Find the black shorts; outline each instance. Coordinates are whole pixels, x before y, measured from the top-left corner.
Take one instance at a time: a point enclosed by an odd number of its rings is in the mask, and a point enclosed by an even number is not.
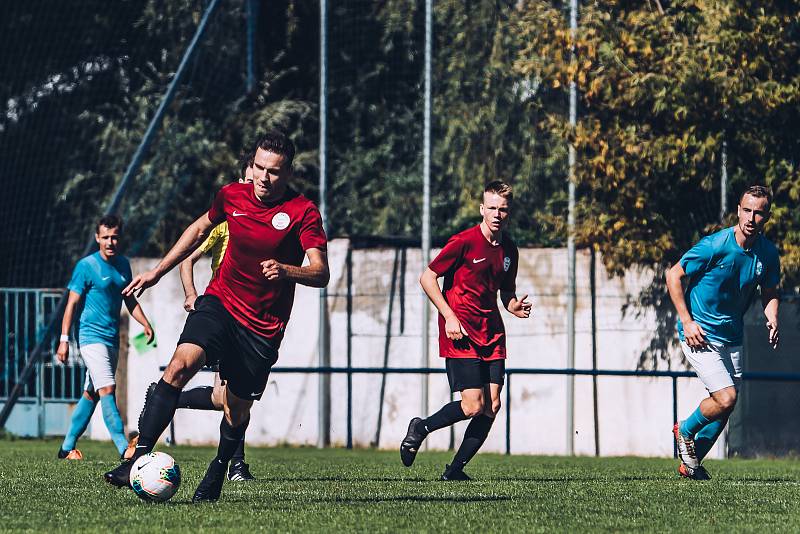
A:
[[[485,360],[478,358],[446,358],[446,369],[449,383],[452,392],[458,392],[468,389],[476,389],[481,388],[490,383],[504,385],[505,359]]]
[[[203,295],[195,300],[195,309],[189,313],[178,344],[189,343],[202,347],[206,354],[206,365],[219,365],[220,378],[225,381],[233,394],[242,399],[249,400],[260,400],[266,386],[270,370],[278,358],[278,351],[270,341],[246,328],[236,321],[225,308],[217,297],[210,295]]]

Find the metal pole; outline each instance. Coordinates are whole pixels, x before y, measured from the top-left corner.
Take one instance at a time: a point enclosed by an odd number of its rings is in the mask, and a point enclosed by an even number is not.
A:
[[[246,0],[247,36],[247,42],[246,61],[247,65],[246,90],[249,95],[254,91],[255,87],[255,38],[257,26],[258,11],[259,5],[258,0]]]
[[[327,0],[320,0],[320,107],[319,172],[319,206],[324,228],[327,227],[327,204],[326,200],[327,184]],[[317,446],[322,449],[330,444],[330,374],[321,373],[319,377],[318,406],[318,420],[319,430]],[[319,367],[330,367],[329,341],[327,305],[327,288],[320,288],[318,344],[319,352]]]
[[[195,33],[174,75],[160,104],[130,162],[122,179],[105,211],[106,215],[117,211],[125,194],[129,183],[138,172],[151,143],[159,129],[167,109],[176,94],[178,85],[187,69],[188,65],[207,26],[210,17],[219,3],[219,0],[212,0],[206,9]],[[66,297],[68,292],[64,291],[53,316],[49,320],[42,338],[31,351],[25,366],[21,372],[17,383],[10,393],[0,413],[0,428],[4,427],[7,420],[22,391],[22,384],[26,383],[39,361],[45,349],[45,345],[51,341],[54,327],[60,320],[67,302]],[[85,256],[95,247],[94,232],[92,232],[80,257]]]
[[[431,82],[433,9],[432,0],[426,0],[425,6],[424,99],[424,136],[423,159],[423,195],[422,218],[422,269],[426,268],[430,261],[430,248],[431,244],[430,225],[430,178],[431,156]],[[422,295],[421,334],[421,367],[429,367],[429,335],[430,305],[424,291]],[[421,398],[421,413],[426,414],[428,407],[428,375],[424,373],[422,377]]]
[[[574,145],[570,142],[568,157],[569,161],[568,206],[568,239],[567,243],[568,257],[568,283],[567,338],[567,368],[575,368],[575,321],[576,299],[576,285],[575,270],[576,266],[575,233],[575,183],[576,151]],[[567,378],[567,455],[574,455],[574,395],[575,379],[573,374]],[[570,0],[571,64],[576,64],[575,48],[574,43],[577,36],[577,13],[578,7],[577,0]],[[570,81],[569,92],[569,117],[570,125],[574,129],[577,123],[577,89],[574,79]]]
[[[720,222],[723,222],[728,210],[727,201],[728,180],[727,165],[727,142],[723,139],[721,158],[721,172],[720,195],[720,212],[719,216]]]

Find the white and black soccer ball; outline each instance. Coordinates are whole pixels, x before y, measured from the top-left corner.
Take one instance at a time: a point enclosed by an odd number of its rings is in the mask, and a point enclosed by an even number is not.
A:
[[[158,502],[164,502],[170,499],[177,491],[180,485],[181,477],[179,466],[170,455],[162,452],[152,452],[137,459],[131,467],[129,482],[135,494],[144,500]]]

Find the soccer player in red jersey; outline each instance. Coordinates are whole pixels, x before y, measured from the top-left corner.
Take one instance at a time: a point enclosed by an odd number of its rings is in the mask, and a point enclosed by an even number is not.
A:
[[[136,276],[122,293],[139,295],[194,251],[217,225],[227,220],[230,237],[225,259],[203,295],[195,301],[173,355],[160,381],[146,400],[140,423],[140,435],[133,461],[150,451],[173,417],[182,388],[206,364],[219,364],[221,378],[226,381],[218,450],[193,496],[193,502],[216,501],[220,496],[228,464],[245,433],[253,401],[261,399],[272,366],[278,360],[278,350],[291,312],[296,283],[322,288],[330,281],[326,252],[327,243],[319,211],[313,203],[288,186],[295,149],[291,141],[280,133],[270,133],[259,139],[254,158],[252,184],[234,183],[224,186],[216,196],[209,210],[187,228],[174,246],[154,269]],[[118,487],[127,487],[132,460],[106,473],[105,480]],[[306,256],[309,264],[302,265]]]
[[[527,294],[518,299],[515,293],[518,264],[518,249],[504,230],[507,225],[513,194],[511,187],[502,181],[491,181],[485,188],[480,209],[482,220],[480,224],[454,235],[420,277],[421,287],[438,310],[440,356],[444,358],[451,391],[461,393],[461,400],[447,404],[434,414],[425,419],[414,417],[400,446],[401,460],[405,466],[410,467],[422,442],[429,433],[466,419],[471,419],[460,447],[451,464],[446,466],[441,480],[470,480],[463,470],[485,441],[501,404],[500,395],[504,381],[506,351],[505,330],[497,303],[498,289],[504,306],[512,314],[521,318],[529,317],[532,305],[526,301]],[[444,277],[443,289],[438,284],[439,277]]]

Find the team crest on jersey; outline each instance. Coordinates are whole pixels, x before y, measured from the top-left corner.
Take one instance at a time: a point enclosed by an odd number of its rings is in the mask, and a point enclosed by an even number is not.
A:
[[[290,218],[288,214],[284,212],[279,212],[273,216],[271,223],[273,227],[277,230],[283,230],[288,227],[290,222]]]
[[[503,264],[504,273],[505,271],[506,273],[509,269],[511,265],[511,261],[510,257],[504,257]]]
[[[756,265],[756,275],[759,276],[762,274],[763,269],[763,265],[761,261],[759,260],[757,260]]]

